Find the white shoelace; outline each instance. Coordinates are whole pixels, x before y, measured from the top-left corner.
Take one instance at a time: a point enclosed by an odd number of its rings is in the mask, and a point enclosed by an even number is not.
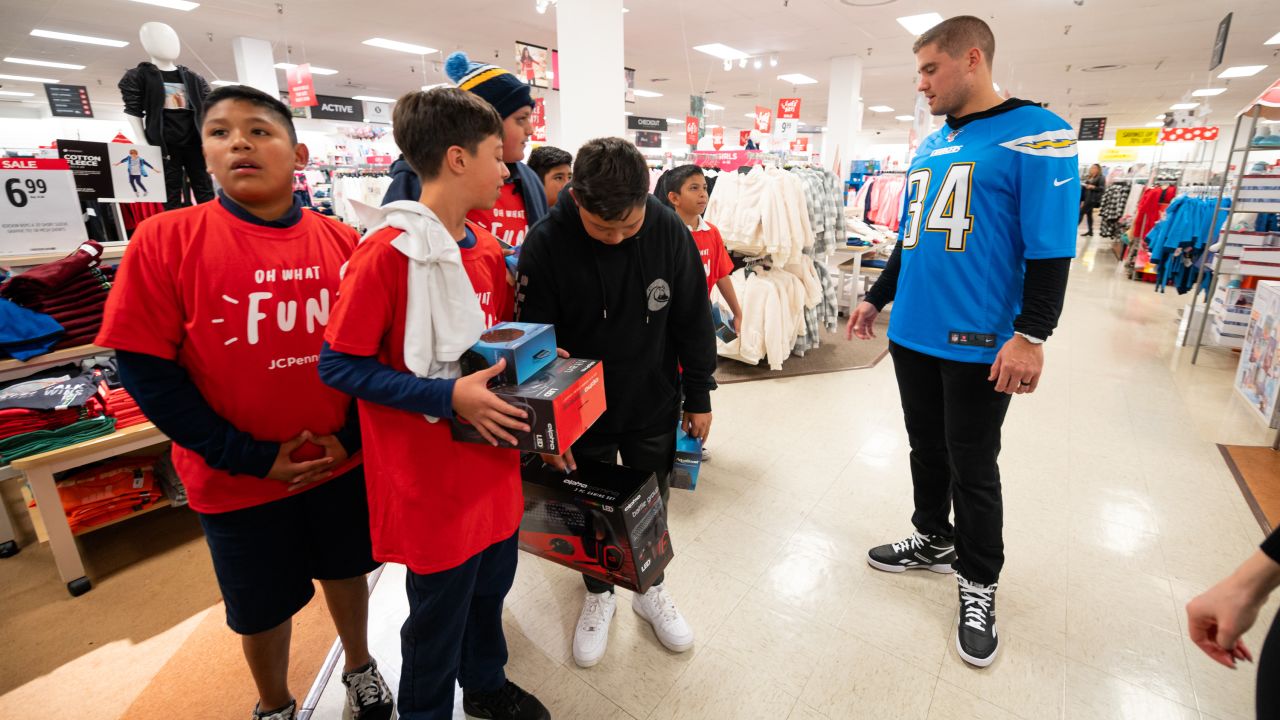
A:
[[[996,586],[983,586],[975,584],[961,578],[960,582],[961,592],[961,601],[966,619],[965,624],[980,632],[985,632],[988,615],[993,602]]]
[[[579,619],[578,628],[583,631],[594,632],[603,624],[605,615],[604,602],[601,594],[587,593],[582,612]]]
[[[892,546],[894,553],[901,553],[907,550],[917,550],[925,546],[930,538],[917,532],[913,532],[912,536],[900,542],[893,543]]]
[[[657,609],[660,616],[664,623],[669,623],[679,619],[680,615],[674,600],[660,585],[650,590],[646,599],[653,608]]]
[[[349,701],[353,709],[369,706],[377,705],[384,696],[383,690],[385,685],[375,673],[375,669],[371,668],[358,675],[347,688]]]

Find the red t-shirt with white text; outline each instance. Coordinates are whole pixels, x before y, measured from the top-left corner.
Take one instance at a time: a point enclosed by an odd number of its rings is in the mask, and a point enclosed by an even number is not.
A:
[[[732,273],[733,269],[732,261],[719,231],[714,225],[702,220],[699,228],[691,231],[696,245],[698,249],[701,262],[707,277],[709,294],[717,282]]]
[[[140,224],[130,242],[106,306],[103,326],[96,342],[103,346],[175,360],[184,368],[214,411],[234,426],[261,441],[286,442],[307,429],[316,435],[332,434],[343,426],[351,398],[321,383],[317,367],[324,329],[339,286],[340,270],[359,241],[353,229],[307,210],[292,228],[271,228],[245,222],[216,201],[156,215]],[[192,509],[202,513],[221,513],[263,504],[291,495],[286,483],[211,469],[200,455],[174,443],[174,466],[185,484]],[[320,446],[310,445],[297,457],[310,460],[323,455]],[[358,463],[358,456],[334,471],[334,477]]]
[[[406,564],[414,573],[429,574],[456,567],[491,545],[511,537],[518,528],[523,510],[518,451],[453,441],[448,419],[430,423],[424,416],[359,399],[374,558],[380,561]],[[397,371],[408,372],[403,355],[408,287],[408,259],[389,244],[401,233],[389,227],[365,239],[350,260],[325,338],[334,350],[358,356],[374,356]],[[512,296],[502,251],[493,236],[477,226],[469,224],[477,239],[474,247],[462,249],[462,261],[490,325],[511,318]]]
[[[468,220],[490,232],[494,237],[514,247],[522,244],[527,233],[528,225],[524,199],[515,182],[508,182],[503,185],[501,194],[493,210],[474,210],[467,215]]]

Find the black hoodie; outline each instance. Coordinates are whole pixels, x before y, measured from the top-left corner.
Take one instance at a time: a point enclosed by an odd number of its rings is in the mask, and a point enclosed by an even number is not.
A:
[[[602,360],[604,365],[607,410],[587,436],[605,441],[622,435],[651,436],[674,430],[680,412],[681,382],[684,390],[684,411],[699,413],[711,412],[710,393],[715,387],[716,349],[704,270],[690,232],[677,215],[650,195],[640,232],[617,245],[607,245],[588,236],[575,201],[566,188],[545,220],[531,228],[521,249],[516,305],[517,320],[555,325],[558,345],[575,357]]]

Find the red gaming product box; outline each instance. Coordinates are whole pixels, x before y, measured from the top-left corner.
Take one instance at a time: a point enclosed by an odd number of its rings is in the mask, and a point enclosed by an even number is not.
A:
[[[655,474],[597,462],[580,462],[576,471],[567,475],[542,463],[538,457],[530,457],[522,469],[524,500],[524,513],[519,532],[519,545],[521,549],[601,580],[641,593],[646,592],[661,575],[673,557],[664,504]]]
[[[495,394],[528,414],[527,423],[532,429],[527,433],[508,430],[517,440],[517,445],[502,444],[528,452],[563,455],[606,410],[603,369],[600,361],[569,358],[559,358],[521,385],[502,385],[490,388]],[[459,417],[452,422],[452,438],[457,441],[488,444],[475,427]]]

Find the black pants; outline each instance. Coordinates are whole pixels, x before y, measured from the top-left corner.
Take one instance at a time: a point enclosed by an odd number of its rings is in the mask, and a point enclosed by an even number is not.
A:
[[[988,380],[990,365],[940,359],[890,343],[911,448],[910,461],[914,491],[913,525],[919,533],[954,538],[956,546],[955,569],[969,581],[989,586],[997,581],[1004,562],[1002,497],[998,461],[1002,425],[1012,396],[994,391],[994,383]],[[949,519],[953,504],[955,513],[954,527]]]
[[[170,210],[189,205],[183,183],[184,174],[188,181],[198,203],[207,202],[215,198],[212,182],[204,160],[201,146],[168,146],[163,161],[166,196],[165,209]]]
[[[1280,614],[1273,621],[1261,652],[1256,679],[1256,713],[1259,720],[1274,718],[1280,718]]]
[[[131,188],[136,192],[139,191],[144,194],[149,192],[143,183],[140,175],[128,175]]]
[[[405,720],[449,720],[452,716],[455,680],[468,693],[496,691],[506,684],[504,668],[509,658],[502,623],[503,602],[513,583],[517,563],[518,533],[507,540],[494,544],[456,568],[427,575],[407,573],[406,586],[409,602],[409,615],[401,629],[402,669],[398,698],[399,716]]]
[[[1086,220],[1088,233],[1092,235],[1094,231],[1093,210],[1098,206],[1085,203],[1081,203],[1081,209],[1080,220]]]
[[[573,446],[572,451],[576,461],[589,460],[617,465],[620,453],[622,465],[636,470],[656,473],[665,511],[669,500],[670,477],[675,455],[675,430],[673,425],[672,431],[658,436],[600,443],[589,440],[581,440]],[[590,592],[598,594],[615,591],[612,584],[583,574],[585,585]],[[654,584],[662,584],[665,575],[658,577]]]

